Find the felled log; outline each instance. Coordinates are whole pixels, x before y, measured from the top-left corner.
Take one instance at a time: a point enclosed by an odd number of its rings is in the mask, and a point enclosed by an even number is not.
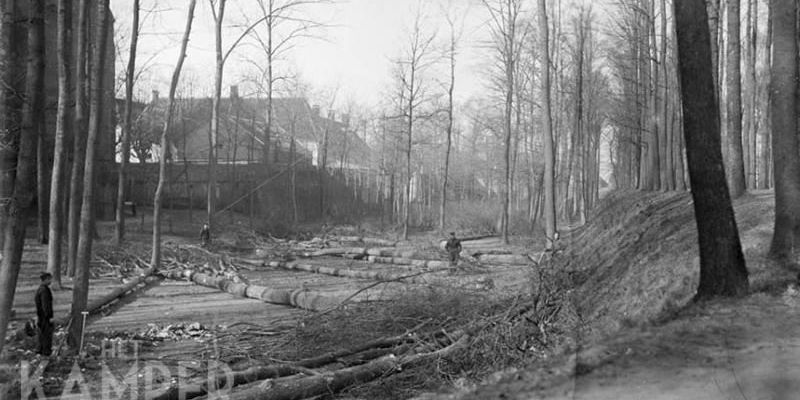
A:
[[[334,241],[343,242],[350,242],[363,243],[369,245],[379,246],[392,247],[396,246],[397,241],[393,241],[379,238],[375,238],[355,236],[338,236],[334,237],[330,237],[329,239]]]
[[[237,282],[226,276],[214,276],[203,273],[197,273],[188,268],[183,270],[170,272],[167,277],[174,279],[186,279],[199,285],[218,289],[236,296],[254,299],[273,304],[285,305],[313,311],[317,311],[329,308],[338,304],[337,299],[328,297],[319,293],[302,289],[287,290],[273,289],[257,285],[253,285],[243,282]]]
[[[428,260],[414,259],[399,257],[368,256],[367,260],[372,263],[391,264],[405,266],[411,266],[417,268],[447,268],[450,262],[438,260]]]
[[[476,257],[480,262],[488,264],[520,265],[524,265],[529,264],[534,261],[526,255],[514,254],[481,254]]]
[[[399,357],[393,354],[378,359],[361,365],[323,373],[318,375],[297,377],[292,376],[283,378],[265,380],[257,384],[252,384],[241,390],[234,390],[227,397],[232,400],[249,400],[260,399],[283,400],[297,400],[340,391],[350,386],[371,381],[416,365],[423,361],[434,358],[446,356],[466,345],[469,335],[463,335],[459,339],[443,349],[426,353],[413,354]]]
[[[270,267],[298,271],[309,272],[334,276],[381,281],[399,281],[425,284],[430,283],[429,279],[420,277],[421,273],[410,276],[383,271],[355,270],[351,269],[330,267],[319,265],[302,264],[293,262],[273,261],[264,264]]]
[[[314,357],[287,364],[256,366],[239,371],[234,371],[230,377],[233,383],[229,383],[229,376],[222,373],[205,380],[192,382],[175,382],[163,393],[153,398],[157,400],[167,400],[192,399],[207,394],[209,387],[216,388],[233,387],[257,381],[288,376],[304,372],[309,368],[318,368],[338,361],[343,358],[357,356],[359,361],[366,362],[391,353],[398,354],[404,353],[410,349],[410,345],[402,343],[413,340],[412,333],[426,324],[424,323],[404,334],[370,341],[354,348],[335,351]]]
[[[381,248],[369,248],[366,253],[368,256],[391,257],[397,257],[413,259],[416,258],[422,258],[423,255],[418,251],[414,249]]]
[[[367,247],[336,247],[334,248],[330,248],[322,249],[312,252],[303,254],[306,257],[332,256],[353,255],[367,255]]]

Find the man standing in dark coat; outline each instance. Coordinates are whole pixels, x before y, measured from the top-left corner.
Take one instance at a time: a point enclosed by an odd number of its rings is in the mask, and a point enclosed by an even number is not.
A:
[[[52,321],[53,316],[52,301],[52,293],[49,287],[52,280],[52,274],[45,272],[40,275],[41,283],[35,295],[35,302],[38,321],[38,342],[37,353],[48,356],[52,353],[52,340],[54,328]]]
[[[448,253],[450,265],[451,268],[455,268],[458,264],[460,252],[462,251],[462,247],[461,242],[456,236],[455,232],[450,232],[450,238],[445,245],[445,249]]]

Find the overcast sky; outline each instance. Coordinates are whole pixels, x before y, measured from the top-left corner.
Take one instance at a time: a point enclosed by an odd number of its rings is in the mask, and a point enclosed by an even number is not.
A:
[[[350,0],[310,7],[305,12],[306,17],[332,25],[316,34],[320,38],[300,39],[292,50],[284,56],[277,66],[280,71],[298,71],[315,92],[338,90],[339,103],[354,99],[358,104],[373,105],[379,103],[387,96],[391,85],[392,59],[397,57],[407,40],[417,5],[424,4],[427,29],[436,31],[442,43],[446,42],[449,32],[442,16],[447,0],[422,1],[410,0]],[[149,96],[151,88],[167,93],[169,80],[177,55],[181,33],[184,27],[188,0],[158,0],[153,13],[146,10],[154,8],[155,0],[142,0],[143,28],[137,60],[140,66],[147,63],[136,91],[140,97]],[[485,51],[481,46],[485,41],[486,29],[479,29],[485,21],[485,11],[477,0],[452,0],[458,12],[466,16],[457,73],[457,97],[464,99],[479,91],[483,84],[483,72],[486,68]],[[214,45],[213,24],[208,1],[199,0],[188,55],[183,73],[185,78],[193,82],[195,96],[207,96],[213,84]],[[116,18],[116,35],[124,48],[118,49],[118,71],[124,70],[130,27],[132,2],[128,0],[111,0],[112,8]],[[230,0],[226,13],[225,48],[237,37],[243,28],[231,25],[245,23],[243,12],[251,15],[255,0]],[[223,94],[227,95],[228,87],[255,70],[244,61],[257,51],[253,48],[243,48],[234,52],[226,66]]]

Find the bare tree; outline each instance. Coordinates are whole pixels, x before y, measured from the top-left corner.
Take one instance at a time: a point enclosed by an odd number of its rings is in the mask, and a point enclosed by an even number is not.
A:
[[[26,228],[26,215],[32,204],[36,188],[35,184],[37,157],[37,142],[40,138],[40,132],[36,122],[42,119],[43,83],[44,77],[42,68],[44,51],[44,0],[34,0],[29,3],[28,30],[27,40],[28,54],[26,66],[25,101],[23,105],[16,166],[16,173],[11,200],[7,206],[7,215],[2,234],[5,236],[2,260],[0,262],[0,353],[5,342],[5,338],[22,258]],[[4,9],[0,6],[4,16],[3,24],[10,23],[14,10]]]
[[[701,299],[714,296],[740,296],[746,294],[748,289],[748,278],[729,192],[727,187],[721,151],[717,96],[713,81],[710,43],[706,8],[703,0],[674,1],[684,121],[684,136],[686,140],[689,171],[698,233],[700,256],[700,280],[696,298]],[[793,42],[796,36],[791,36]]]
[[[727,150],[729,154],[728,167],[728,177],[732,199],[738,198],[745,192],[746,186],[742,139],[742,104],[741,81],[741,69],[740,64],[741,60],[740,31],[740,9],[739,0],[727,0],[727,61],[726,66],[727,102],[727,131],[729,148]]]
[[[79,229],[83,186],[84,164],[81,160],[81,155],[85,154],[88,113],[88,102],[89,83],[87,71],[88,65],[89,38],[88,34],[89,24],[89,0],[79,0],[76,42],[75,73],[75,90],[73,153],[73,161],[71,170],[69,194],[69,207],[67,220],[68,240],[68,275],[74,276],[76,269],[77,253],[79,237]]]
[[[447,119],[445,152],[444,169],[442,181],[440,203],[439,229],[444,232],[446,221],[447,192],[453,135],[454,117],[454,99],[456,58],[458,51],[458,46],[463,29],[456,30],[455,18],[452,14],[452,7],[446,11],[445,16],[449,30],[449,41],[447,51],[447,56],[449,64],[449,83],[447,87],[447,96],[448,100],[447,111]]]
[[[133,91],[135,75],[137,49],[139,33],[139,24],[140,4],[140,0],[133,0],[132,17],[133,15],[131,38],[128,61],[125,79],[125,100],[123,122],[121,140],[121,158],[118,173],[118,190],[117,190],[115,235],[114,240],[119,245],[124,238],[125,230],[124,204],[126,196],[126,168],[130,154],[130,136],[132,125]]]
[[[511,141],[513,132],[512,125],[512,115],[514,111],[514,98],[516,67],[521,53],[521,43],[527,33],[527,27],[520,25],[522,1],[516,0],[482,0],[491,17],[491,29],[495,47],[498,57],[503,76],[502,86],[504,91],[504,117],[503,121],[504,137],[504,152],[505,174],[502,199],[503,203],[501,221],[502,238],[504,243],[508,243],[508,224],[512,179],[511,151],[512,147]]]
[[[553,248],[556,230],[554,173],[555,167],[555,157],[552,130],[550,94],[551,90],[550,77],[550,62],[549,33],[546,0],[538,0],[539,6],[540,32],[542,47],[542,88],[541,92],[542,102],[545,163],[544,184],[544,208],[546,243],[546,249]]]
[[[414,131],[417,121],[423,115],[418,115],[427,95],[426,90],[426,83],[423,78],[424,73],[434,62],[432,45],[435,38],[435,33],[426,33],[422,27],[423,19],[422,9],[417,8],[410,34],[409,40],[401,56],[395,61],[397,68],[397,76],[400,92],[400,106],[405,127],[406,141],[404,150],[406,157],[405,203],[403,219],[403,239],[407,241],[410,217],[411,191],[413,173],[411,165]]]
[[[80,218],[78,242],[75,264],[76,268],[76,274],[74,282],[71,315],[71,319],[76,322],[70,325],[68,340],[71,348],[75,349],[79,346],[83,328],[81,323],[76,323],[81,320],[81,313],[85,311],[88,300],[89,282],[89,267],[91,256],[93,236],[92,232],[93,218],[95,171],[94,167],[97,139],[100,133],[103,109],[104,89],[104,80],[110,15],[109,0],[97,1],[97,15],[94,38],[96,43],[92,57],[91,68],[91,100],[89,116],[89,128],[87,133],[86,148],[84,159],[83,190]]]
[[[9,216],[9,205],[13,190],[17,155],[15,143],[17,136],[14,129],[14,124],[8,99],[13,97],[11,82],[13,78],[13,55],[11,37],[12,27],[16,18],[12,4],[0,0],[0,84],[3,84],[0,88],[0,227],[6,226],[6,221]],[[4,236],[3,228],[0,228],[0,250],[4,247]]]
[[[65,160],[64,139],[69,129],[69,112],[71,89],[71,58],[70,54],[71,46],[71,20],[72,6],[65,0],[58,0],[58,37],[57,48],[59,88],[58,95],[58,103],[53,161],[53,169],[51,177],[50,202],[49,207],[50,216],[49,221],[49,242],[47,266],[47,271],[53,275],[53,287],[57,289],[61,288],[61,241],[63,226],[63,211],[62,207],[63,199],[62,190],[64,186],[64,176]]]
[[[800,148],[797,135],[798,123],[797,119],[798,83],[797,2],[792,0],[771,0],[770,5],[773,9],[773,29],[772,36],[773,50],[770,89],[770,104],[772,112],[772,144],[774,161],[775,197],[775,220],[773,236],[769,252],[770,257],[783,262],[792,262],[798,250],[796,244],[800,236],[800,160],[797,155]]]
[[[186,55],[186,51],[191,31],[195,8],[196,4],[196,0],[192,0],[189,4],[185,28],[177,63],[173,73],[169,92],[168,103],[164,120],[165,120],[160,142],[159,175],[158,184],[155,192],[154,201],[153,226],[151,268],[156,269],[160,268],[161,224],[161,215],[163,188],[167,179],[166,174],[167,151],[168,147],[167,138],[167,134],[170,130],[173,116],[176,89],[179,81],[181,71]]]

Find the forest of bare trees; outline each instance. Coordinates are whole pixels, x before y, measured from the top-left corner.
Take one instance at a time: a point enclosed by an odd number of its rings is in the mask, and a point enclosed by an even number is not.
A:
[[[2,256],[0,271],[0,347],[5,340],[27,232],[38,221],[38,239],[49,244],[46,269],[53,274],[57,290],[69,278],[73,289],[69,346],[78,347],[82,326],[77,323],[87,304],[93,241],[107,239],[98,232],[98,203],[109,200],[116,207],[114,242],[123,246],[126,240],[125,214],[136,164],[160,166],[147,179],[146,203],[138,206],[153,216],[150,267],[158,269],[166,204],[187,202],[174,208],[206,209],[194,219],[214,227],[225,211],[247,213],[251,222],[296,227],[305,222],[353,223],[369,216],[405,241],[416,231],[456,231],[499,235],[507,245],[515,235],[542,237],[546,249],[554,246],[560,231],[589,222],[601,198],[611,190],[665,192],[693,190],[701,250],[700,295],[737,295],[747,292],[747,276],[731,203],[749,191],[775,188],[776,220],[771,256],[785,261],[795,254],[794,237],[800,230],[797,118],[797,4],[790,0],[736,0],[720,1],[624,0],[606,4],[575,0],[483,0],[469,5],[458,2],[415,3],[404,31],[387,54],[386,84],[374,105],[342,93],[347,89],[314,87],[298,72],[292,51],[337,29],[336,22],[319,17],[337,1],[276,0],[199,2],[177,2],[184,34],[166,53],[179,55],[170,80],[166,105],[140,94],[158,90],[158,79],[146,79],[152,60],[138,54],[160,9],[154,1],[38,0],[27,2],[0,1],[0,108],[0,217]],[[193,17],[213,24],[213,77],[180,72],[193,62]],[[480,76],[461,77],[460,65],[479,65]],[[45,5],[57,4],[57,20],[46,24]],[[107,157],[117,149],[118,162],[100,165],[98,153]],[[122,105],[118,112],[106,96],[115,89]],[[204,173],[202,183],[189,183],[193,168]],[[463,95],[472,81],[479,81],[482,89]],[[115,62],[121,86],[112,88]],[[131,17],[114,19],[112,8]],[[203,134],[200,141],[189,140],[191,132]],[[121,29],[126,39],[112,43]],[[117,20],[131,20],[129,26],[113,24]],[[188,147],[202,143],[191,157]]]

